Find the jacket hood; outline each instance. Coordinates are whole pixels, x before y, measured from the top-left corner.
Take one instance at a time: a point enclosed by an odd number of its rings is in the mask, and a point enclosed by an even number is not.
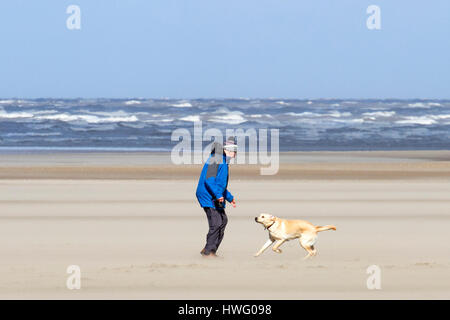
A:
[[[212,145],[211,150],[211,154],[221,153],[222,155],[223,151],[223,146],[222,144],[218,142],[214,142]]]

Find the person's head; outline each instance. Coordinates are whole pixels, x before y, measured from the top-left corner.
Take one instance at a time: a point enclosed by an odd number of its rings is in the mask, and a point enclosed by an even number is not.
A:
[[[237,152],[237,148],[236,139],[233,137],[229,137],[225,142],[223,149],[225,155],[230,158],[234,158],[236,156]]]

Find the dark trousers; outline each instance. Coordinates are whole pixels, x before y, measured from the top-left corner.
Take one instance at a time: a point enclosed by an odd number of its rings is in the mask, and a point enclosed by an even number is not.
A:
[[[224,209],[218,209],[207,207],[203,207],[204,210],[207,216],[208,220],[209,227],[209,231],[206,238],[206,244],[204,250],[206,255],[211,253],[211,252],[215,253],[217,250],[223,238],[226,225],[228,221],[227,217],[225,213]]]

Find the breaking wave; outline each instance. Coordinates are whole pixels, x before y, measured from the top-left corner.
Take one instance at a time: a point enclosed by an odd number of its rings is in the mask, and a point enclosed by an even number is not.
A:
[[[198,99],[194,100],[166,99],[140,99],[6,99],[0,100],[0,147],[17,148],[24,146],[34,148],[44,147],[79,148],[142,148],[171,149],[171,133],[177,128],[185,128],[192,132],[194,122],[202,121],[203,128],[234,129],[265,129],[276,128],[280,130],[280,150],[287,150],[409,149],[432,148],[448,149],[450,145],[450,100],[347,100],[325,99],[303,100],[285,99]]]

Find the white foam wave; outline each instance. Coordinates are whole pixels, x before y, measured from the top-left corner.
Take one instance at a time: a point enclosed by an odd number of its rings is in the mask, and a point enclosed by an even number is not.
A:
[[[429,125],[434,124],[437,122],[435,120],[430,117],[426,116],[408,116],[410,117],[405,117],[405,119],[396,121],[396,123],[401,124],[414,124]]]
[[[34,101],[30,101],[18,99],[19,100],[10,99],[6,99],[4,100],[0,100],[0,104],[15,104],[21,106],[19,105],[28,104],[35,104],[35,102]]]
[[[444,114],[440,115],[434,115],[430,117],[432,117],[436,119],[446,119],[450,118],[450,114]]]
[[[173,107],[180,108],[185,108],[192,107],[192,104],[188,102],[181,102],[179,103],[174,104],[170,105]]]
[[[54,114],[59,112],[56,110],[46,110],[38,111],[34,110],[32,111],[33,115],[48,114]]]
[[[11,104],[15,102],[15,100],[7,99],[9,100],[0,100],[0,104]]]
[[[429,106],[423,103],[411,103],[413,104],[408,104],[409,107],[420,108],[426,108]]]
[[[123,117],[107,117],[101,118],[96,116],[90,115],[81,115],[59,114],[54,115],[47,115],[34,117],[39,120],[57,120],[66,122],[83,121],[89,123],[98,123],[119,122],[134,122],[138,121],[137,117],[133,116]]]
[[[338,117],[348,117],[352,115],[350,112],[342,112],[342,113],[338,111],[334,111],[325,115],[329,116],[334,117],[340,118]]]
[[[244,115],[242,112],[238,111],[231,112],[227,110],[226,111],[228,112],[223,111],[217,113],[223,113],[219,115],[215,115],[209,118],[208,121],[213,122],[219,123],[236,124],[240,124],[248,121],[247,120],[243,115]]]
[[[287,112],[289,113],[285,113],[285,115],[299,117],[316,117],[321,116],[321,114],[309,112],[296,113],[292,112]]]
[[[129,114],[121,110],[114,112],[92,112],[86,111],[87,114],[76,114],[74,115],[66,113],[56,113],[59,111],[53,110],[46,110],[27,112],[5,112],[3,108],[0,108],[0,118],[8,119],[27,118],[32,118],[38,120],[57,120],[67,122],[80,121],[84,121],[88,123],[122,122],[134,122],[139,121],[137,117]]]
[[[172,122],[176,119],[170,118],[162,118],[158,119],[147,119],[143,122],[152,123],[162,123],[160,122],[167,123]],[[190,120],[181,119],[179,120],[188,121],[192,121]],[[200,121],[198,120],[193,120],[196,121]],[[187,118],[186,116],[185,118]]]
[[[120,125],[123,125],[121,126],[128,127],[136,129],[142,129],[146,126],[145,123],[138,123],[130,122],[126,122]]]
[[[303,117],[316,117],[314,118],[323,117],[332,117],[336,118],[343,117],[348,117],[352,115],[350,112],[346,112],[332,111],[333,112],[323,114],[319,113],[307,112],[298,113],[290,112],[284,114],[290,116]]]
[[[198,115],[192,115],[188,116],[185,117],[181,118],[180,119],[180,120],[185,121],[195,122],[200,121],[200,116]]]
[[[30,132],[26,132],[24,133],[9,133],[4,136],[8,137],[12,137],[29,136],[37,136],[41,137],[50,136],[58,136],[62,134],[57,132],[43,133]]]
[[[110,111],[106,112],[98,111],[80,110],[80,112],[92,115],[104,117],[128,117],[134,115],[122,110],[114,111]]]
[[[365,122],[365,120],[360,118],[355,118],[357,119],[346,119],[348,120],[340,119],[335,119],[331,120],[334,122],[345,123],[361,123]]]
[[[396,123],[401,124],[414,124],[429,125],[436,124],[439,120],[448,119],[450,118],[450,114],[439,114],[441,115],[436,115],[416,116],[410,116],[406,117],[403,119],[396,122]]]
[[[33,116],[33,114],[32,113],[24,112],[10,112],[10,113],[3,111],[5,110],[0,109],[0,118],[12,119],[17,118],[32,118]]]
[[[433,102],[422,103],[424,102],[418,102],[416,103],[412,103],[408,104],[409,107],[418,108],[423,108],[436,107],[440,107],[443,106],[439,103]]]
[[[363,116],[372,117],[391,117],[395,115],[397,113],[394,111],[378,111],[376,112],[369,112],[363,113]]]
[[[128,100],[130,101],[126,101],[125,104],[128,105],[140,105],[141,103],[140,101],[136,100]]]
[[[219,123],[236,124],[240,124],[248,121],[240,116],[234,115],[227,115],[229,116],[214,117],[210,119],[209,120],[209,121]]]

